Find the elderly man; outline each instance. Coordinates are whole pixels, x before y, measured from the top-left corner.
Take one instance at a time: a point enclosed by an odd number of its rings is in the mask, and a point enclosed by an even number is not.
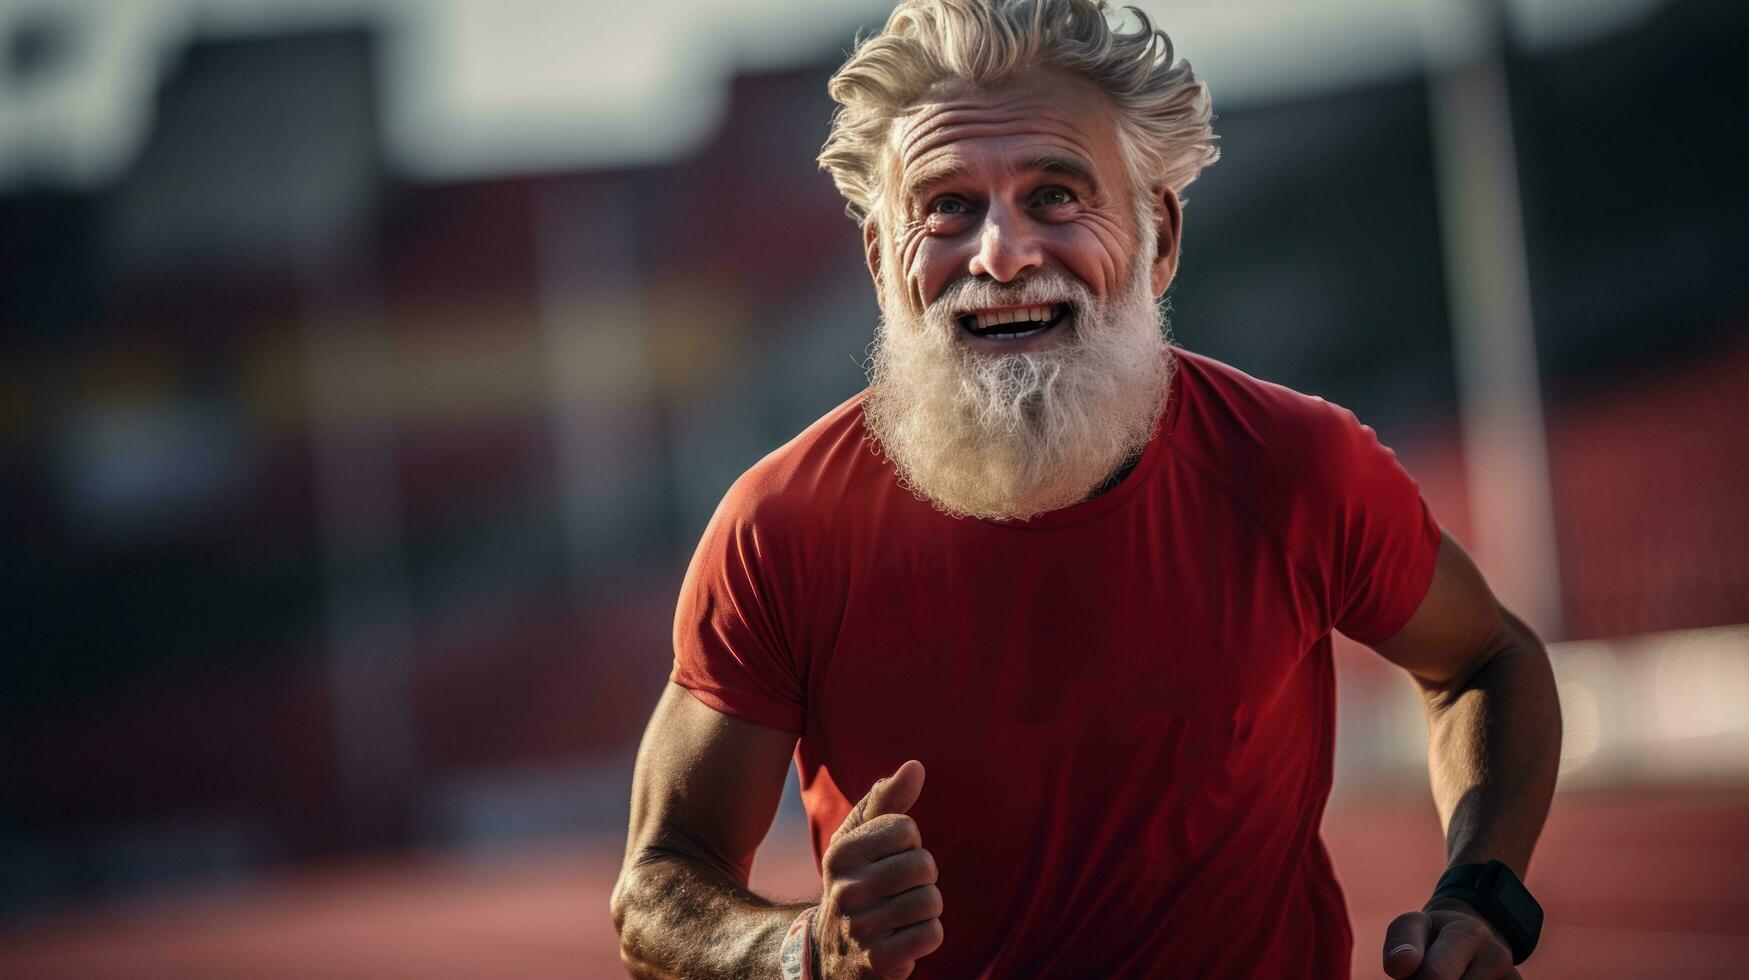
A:
[[[1424,907],[1391,922],[1381,965],[1391,977],[1509,978],[1534,944],[1542,915],[1520,882],[1551,798],[1558,754],[1558,712],[1546,653],[1526,627],[1498,604],[1464,551],[1434,523],[1408,474],[1351,413],[1169,345],[1158,306],[1179,258],[1180,193],[1214,157],[1207,91],[1144,17],[1134,32],[1113,29],[1104,4],[1080,0],[907,0],[831,79],[838,111],[821,157],[859,224],[882,311],[866,389],[755,466],[729,491],[700,544],[678,602],[675,668],[637,757],[627,858],[611,904],[626,964],[638,976],[1347,978],[1352,941],[1343,898],[1317,831],[1331,784],[1334,718],[1331,631],[1342,630],[1408,671],[1423,692],[1432,735],[1430,762],[1451,865]],[[777,806],[793,752],[824,887],[819,905],[777,904],[746,890],[751,861]]]

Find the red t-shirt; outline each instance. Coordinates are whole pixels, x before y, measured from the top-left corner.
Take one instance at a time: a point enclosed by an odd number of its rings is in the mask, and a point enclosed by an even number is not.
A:
[[[1389,638],[1412,616],[1429,584],[1441,535],[1406,471],[1351,412],[1179,350],[1166,413],[1134,471],[1107,494],[1021,523],[948,518],[898,485],[894,468],[867,445],[858,396],[750,469],[730,490],[706,531],[678,601],[674,679],[712,709],[800,736],[796,756],[816,859],[856,800],[909,757],[925,763],[927,784],[911,812],[939,866],[945,944],[917,963],[916,978],[1032,975],[1347,978],[1352,941],[1343,899],[1318,832],[1331,781],[1334,714],[1331,630],[1371,643]]]

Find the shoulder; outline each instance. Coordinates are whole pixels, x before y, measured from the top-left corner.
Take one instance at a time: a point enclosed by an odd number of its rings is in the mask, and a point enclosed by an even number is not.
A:
[[[1173,454],[1295,552],[1322,548],[1331,534],[1340,534],[1360,511],[1396,503],[1419,506],[1419,489],[1374,432],[1347,409],[1318,397],[1255,378],[1237,369],[1205,357],[1187,353],[1179,371],[1184,399],[1172,436]]]
[[[819,648],[817,619],[808,598],[817,590],[813,573],[829,542],[836,514],[849,494],[878,484],[875,458],[864,442],[860,395],[844,403],[748,469],[732,484],[703,533],[682,584],[674,621],[676,665],[672,678],[714,709],[790,733],[802,731],[808,656]]]
[[[1254,378],[1210,359],[1188,354],[1184,363],[1184,403],[1172,440],[1173,453],[1276,541],[1322,598],[1325,621],[1362,640],[1388,636],[1404,623],[1425,591],[1441,537],[1413,479],[1371,430],[1348,410],[1323,399]]]
[[[1326,478],[1340,473],[1342,464],[1375,435],[1347,409],[1319,397],[1254,377],[1223,362],[1182,350],[1176,380],[1185,401],[1172,433],[1175,449],[1193,460],[1239,478],[1278,473],[1290,478],[1285,486],[1310,491]],[[1282,485],[1282,479],[1268,479],[1268,486]]]
[[[878,474],[881,461],[867,445],[862,413],[863,394],[858,392],[748,469],[727,491],[712,522],[756,528],[770,534],[821,534],[843,502]]]

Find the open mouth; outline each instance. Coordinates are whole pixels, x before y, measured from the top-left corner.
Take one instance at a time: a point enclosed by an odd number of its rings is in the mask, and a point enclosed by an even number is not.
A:
[[[958,321],[962,328],[976,337],[997,340],[1016,340],[1037,335],[1058,325],[1073,311],[1068,303],[1053,304],[971,312],[958,316]]]

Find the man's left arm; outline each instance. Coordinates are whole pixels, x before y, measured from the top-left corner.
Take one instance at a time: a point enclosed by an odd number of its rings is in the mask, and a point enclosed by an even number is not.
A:
[[[1423,698],[1430,734],[1429,758],[1432,789],[1446,835],[1448,867],[1498,860],[1522,878],[1547,814],[1558,771],[1561,725],[1554,679],[1546,651],[1531,629],[1498,602],[1480,573],[1462,547],[1446,533],[1440,546],[1432,583],[1416,612],[1402,629],[1374,649],[1410,673]],[[1383,965],[1389,977],[1422,980],[1480,980],[1519,977],[1508,942],[1472,906],[1450,897],[1430,900],[1421,911],[1400,915],[1387,930]]]

